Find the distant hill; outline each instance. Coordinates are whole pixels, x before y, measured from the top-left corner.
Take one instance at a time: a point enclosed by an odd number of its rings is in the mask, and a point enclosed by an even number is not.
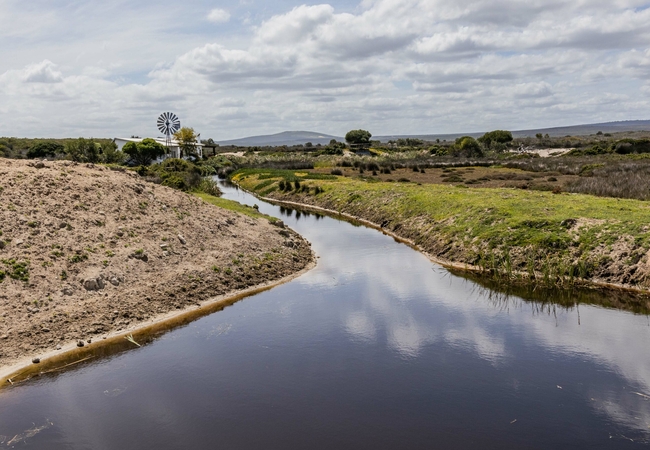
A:
[[[547,134],[552,137],[560,137],[568,135],[574,136],[595,134],[599,131],[606,133],[611,133],[631,131],[650,131],[650,120],[631,120],[629,121],[621,121],[560,127],[532,130],[525,130],[513,131],[513,137],[524,137],[528,136],[533,137],[538,133]]]
[[[650,120],[632,120],[630,121],[623,121],[537,129],[511,131],[514,137],[534,137],[537,133],[548,134],[552,137],[560,137],[568,135],[577,136],[594,134],[600,131],[604,133],[612,133],[630,131],[650,131]],[[329,143],[332,138],[340,142],[345,141],[343,137],[308,131],[286,131],[277,134],[246,137],[238,139],[220,141],[216,142],[222,146],[240,146],[244,147],[253,146],[278,146],[285,145],[289,146],[303,144],[310,142],[315,145],[320,144],[325,145]],[[489,129],[481,132],[473,132],[449,134],[390,135],[380,136],[373,136],[373,138],[382,142],[404,138],[415,138],[433,142],[437,139],[450,141],[462,136],[480,137]]]
[[[278,146],[285,145],[289,146],[303,144],[310,142],[315,145],[318,144],[326,145],[333,139],[343,142],[344,138],[320,133],[305,131],[286,131],[277,134],[269,135],[254,136],[231,140],[219,141],[217,143],[222,146]]]
[[[576,125],[571,126],[512,131],[513,137],[534,137],[538,133],[547,134],[552,137],[560,137],[568,135],[575,136],[595,134],[599,131],[606,133],[612,133],[630,131],[650,131],[650,120],[632,120],[630,121],[622,121],[592,124]],[[375,136],[372,138],[385,142],[402,138],[415,138],[433,142],[437,139],[450,141],[462,136],[469,136],[478,137],[482,136],[485,132],[467,132],[469,133],[417,135],[401,135]]]

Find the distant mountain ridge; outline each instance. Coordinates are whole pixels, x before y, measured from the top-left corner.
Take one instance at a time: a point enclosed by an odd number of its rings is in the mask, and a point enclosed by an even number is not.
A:
[[[528,137],[535,137],[537,133],[546,134],[552,137],[560,137],[568,135],[574,136],[595,134],[599,131],[606,133],[612,133],[626,131],[650,131],[650,120],[632,120],[628,121],[621,121],[579,125],[523,130],[511,130],[513,137],[517,138]],[[482,132],[474,132],[450,134],[404,135],[373,136],[373,139],[379,140],[385,142],[402,138],[413,138],[431,141],[438,139],[443,140],[454,140],[459,137],[464,136],[481,137],[489,129]]]
[[[231,140],[217,141],[218,145],[225,146],[278,146],[285,145],[289,146],[303,144],[310,142],[315,145],[318,144],[326,145],[333,139],[340,141],[345,140],[341,137],[321,133],[306,131],[286,131],[280,133],[269,135],[254,136]]]
[[[600,131],[604,133],[612,133],[624,131],[650,131],[650,120],[630,120],[590,124],[512,131],[513,137],[535,137],[537,133],[546,134],[552,137],[559,137],[567,135],[585,135],[594,134]],[[343,137],[308,131],[286,131],[277,134],[254,136],[230,140],[216,141],[220,146],[240,146],[244,147],[257,146],[265,146],[298,145],[308,143],[326,145],[333,139],[344,141]],[[402,138],[413,138],[431,141],[438,139],[450,141],[462,136],[481,137],[486,131],[481,132],[475,132],[444,134],[391,135],[373,136],[374,140],[385,142]]]

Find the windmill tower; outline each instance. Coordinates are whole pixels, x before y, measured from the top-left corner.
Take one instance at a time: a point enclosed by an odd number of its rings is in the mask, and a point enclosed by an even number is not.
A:
[[[177,116],[173,113],[169,112],[163,112],[159,117],[157,121],[157,125],[159,130],[165,135],[166,139],[166,145],[168,153],[170,152],[172,145],[172,138],[173,134],[179,131],[181,123]]]

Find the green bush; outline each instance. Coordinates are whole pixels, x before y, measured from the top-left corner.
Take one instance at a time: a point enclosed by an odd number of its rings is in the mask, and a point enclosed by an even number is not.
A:
[[[185,191],[189,190],[189,187],[183,178],[179,176],[174,174],[175,175],[169,175],[164,178],[161,184],[165,186],[173,188],[179,190]]]
[[[480,157],[484,155],[477,140],[470,136],[464,136],[457,139],[456,140],[451,152],[453,156],[460,157]]]
[[[137,165],[148,166],[156,159],[165,155],[166,149],[163,145],[150,138],[141,140],[141,142],[129,142],[123,146],[123,152],[129,156],[130,160]]]
[[[614,151],[619,154],[642,153],[650,153],[650,139],[641,139],[637,140],[633,139],[624,139],[617,142],[614,146]]]
[[[64,149],[69,158],[77,162],[83,162],[96,163],[100,161],[100,154],[101,146],[91,138],[91,139],[80,138],[66,142]]]
[[[49,141],[43,142],[38,142],[28,149],[26,156],[29,159],[51,157],[53,157],[60,153],[64,153],[64,146],[58,143]]]

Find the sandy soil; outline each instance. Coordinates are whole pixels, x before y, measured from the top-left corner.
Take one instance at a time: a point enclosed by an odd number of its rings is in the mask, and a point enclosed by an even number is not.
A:
[[[541,157],[547,157],[560,156],[574,149],[572,148],[547,148],[545,149],[539,149],[527,150],[526,153],[533,153],[537,154]]]
[[[212,206],[193,196],[161,186],[144,182],[137,174],[66,162],[29,162],[0,158],[0,370],[25,357],[33,357],[130,328],[162,314],[184,309],[205,300],[284,278],[305,268],[314,260],[308,243],[293,231],[270,224],[265,218],[254,218]]]

